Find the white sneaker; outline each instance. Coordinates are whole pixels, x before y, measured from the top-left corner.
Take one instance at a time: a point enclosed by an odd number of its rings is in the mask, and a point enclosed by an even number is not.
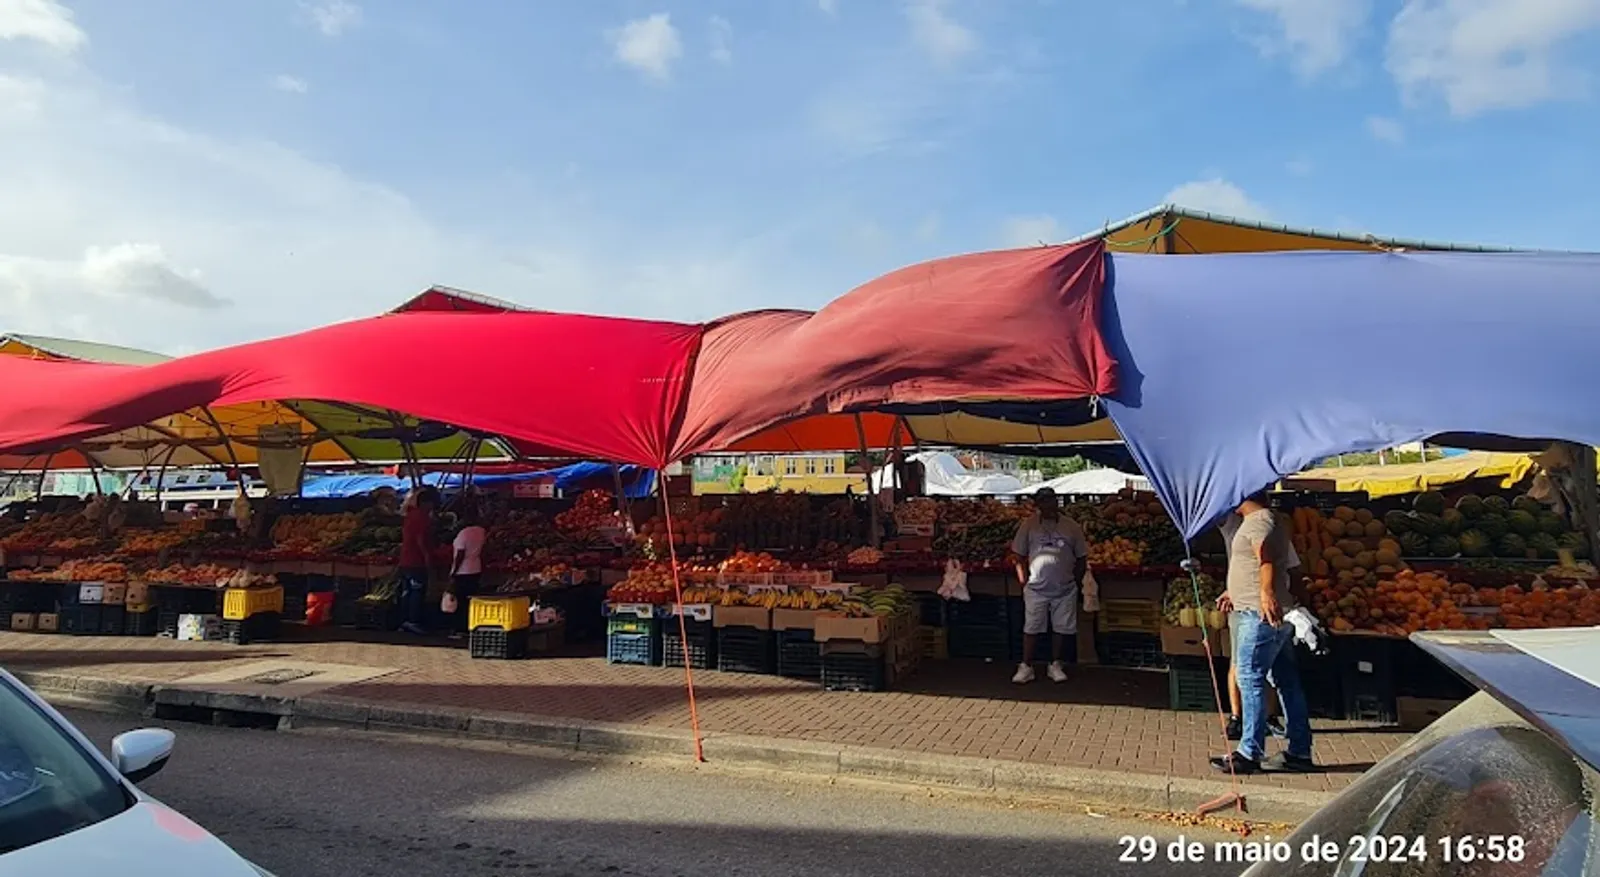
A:
[[[1047,669],[1047,676],[1052,682],[1059,683],[1068,681],[1068,676],[1061,662],[1052,662]]]
[[[1013,683],[1024,684],[1034,681],[1036,677],[1035,672],[1032,666],[1028,664],[1020,664],[1015,674],[1012,678]]]

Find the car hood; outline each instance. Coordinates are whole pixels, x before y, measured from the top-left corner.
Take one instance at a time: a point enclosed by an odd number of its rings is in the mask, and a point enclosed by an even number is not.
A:
[[[259,877],[254,867],[215,837],[176,811],[152,800],[143,800],[119,815],[71,833],[0,856],[0,877],[51,875],[55,877],[248,877]]]

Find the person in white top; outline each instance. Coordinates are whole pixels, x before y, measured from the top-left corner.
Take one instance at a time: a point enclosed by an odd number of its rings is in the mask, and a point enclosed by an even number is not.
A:
[[[455,597],[457,605],[453,628],[457,634],[467,633],[468,627],[468,614],[471,597],[478,591],[483,568],[483,555],[487,532],[481,524],[476,501],[467,501],[458,512],[458,522],[462,525],[453,542],[453,556],[449,591]]]

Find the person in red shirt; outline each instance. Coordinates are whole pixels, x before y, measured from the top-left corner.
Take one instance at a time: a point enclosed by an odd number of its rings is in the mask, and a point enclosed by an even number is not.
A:
[[[427,590],[435,548],[433,532],[433,514],[438,505],[439,495],[435,488],[425,486],[411,492],[403,506],[402,540],[399,559],[400,595],[403,621],[401,627],[403,631],[414,634],[425,634],[424,618]]]

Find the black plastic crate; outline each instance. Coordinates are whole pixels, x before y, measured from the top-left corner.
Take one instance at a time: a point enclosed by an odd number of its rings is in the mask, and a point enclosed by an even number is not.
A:
[[[883,656],[879,653],[869,652],[841,652],[827,651],[821,655],[822,687],[828,691],[845,691],[874,692],[887,690],[887,672]]]
[[[776,672],[776,639],[773,631],[741,626],[730,626],[717,629],[717,669],[721,671],[772,675]]]
[[[57,611],[56,589],[47,583],[27,581],[7,580],[0,584],[0,614],[7,616],[16,613],[36,613]]]
[[[188,614],[208,615],[221,613],[222,591],[211,588],[197,588],[162,585],[151,585],[149,589],[151,603],[157,610],[173,612],[177,615]]]
[[[125,613],[123,635],[137,637],[148,637],[155,636],[158,631],[158,614],[154,609],[141,612],[131,612]]]
[[[1297,647],[1295,656],[1301,684],[1306,699],[1309,715],[1314,718],[1341,719],[1345,718],[1345,707],[1338,666],[1330,655],[1318,656],[1301,647]]]
[[[284,592],[282,616],[284,620],[295,621],[304,621],[306,612],[308,589],[308,584],[305,578],[296,576],[291,578],[280,577],[279,582]]]
[[[662,640],[659,634],[643,633],[619,633],[607,634],[607,662],[613,664],[660,666],[662,662]]]
[[[683,624],[686,632],[690,668],[707,670],[716,668],[716,633],[711,621],[685,618]],[[680,632],[678,618],[668,618],[661,622],[662,656],[664,666],[680,668],[684,667],[684,647],[685,641]]]
[[[277,640],[280,631],[281,614],[273,612],[256,614],[245,620],[224,620],[221,624],[220,640],[237,645],[245,645],[257,642]]]
[[[919,625],[929,627],[944,627],[946,623],[946,600],[937,593],[923,592],[915,592],[913,595],[918,607]]]
[[[1006,597],[991,595],[972,595],[970,601],[951,600],[945,607],[946,624],[950,627],[975,626],[983,627],[996,626],[1004,629],[1008,623],[1011,611]]]
[[[335,594],[333,610],[333,624],[337,626],[350,627],[359,626],[362,604],[361,599],[369,591],[366,580],[340,579],[328,579],[336,585],[332,589]],[[314,580],[320,577],[310,577]]]
[[[1137,668],[1159,669],[1167,666],[1167,659],[1162,650],[1159,635],[1154,634],[1116,631],[1095,634],[1095,644],[1098,657],[1101,665]]]
[[[60,633],[71,635],[99,635],[101,631],[102,606],[95,604],[74,604],[61,607],[58,620],[58,629]]]
[[[816,681],[821,680],[821,644],[815,640],[813,630],[796,630],[777,631],[777,674],[783,677]]]
[[[1395,666],[1401,642],[1384,637],[1346,635],[1334,638],[1331,653],[1338,672],[1344,718],[1389,724],[1397,722]]]
[[[951,658],[958,658],[1004,660],[1008,658],[1010,650],[1010,636],[1004,627],[988,627],[963,626],[948,628],[948,653]]]
[[[101,607],[99,633],[103,635],[119,636],[125,634],[126,618],[126,611],[123,605],[106,605]]]
[[[358,601],[354,604],[355,608],[354,626],[359,630],[388,631],[396,630],[400,626],[401,616],[398,601],[391,601],[382,602]]]
[[[1202,657],[1171,657],[1168,663],[1170,708],[1179,711],[1198,711],[1216,713],[1219,709],[1217,694],[1219,690],[1226,701],[1228,682],[1228,661],[1218,658],[1214,662]],[[1216,674],[1213,680],[1213,665]]]
[[[181,613],[175,610],[157,609],[153,611],[157,618],[157,635],[162,637],[175,639],[177,637]]]
[[[499,627],[480,627],[469,631],[469,654],[471,658],[511,660],[525,659],[529,653],[529,628],[523,628],[507,631]]]
[[[1472,696],[1477,690],[1413,642],[1408,640],[1394,643],[1394,686],[1396,695],[1432,699],[1462,701]]]

